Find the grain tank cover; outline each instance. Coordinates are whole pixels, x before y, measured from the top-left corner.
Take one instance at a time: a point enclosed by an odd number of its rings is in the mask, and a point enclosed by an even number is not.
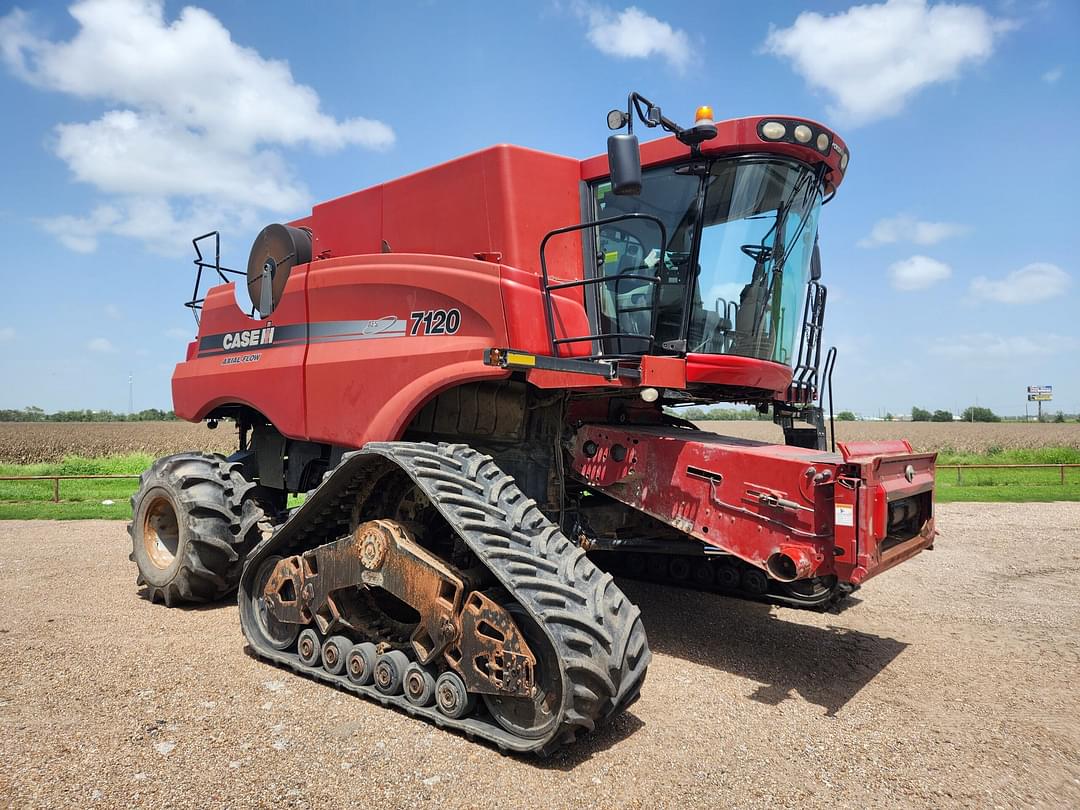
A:
[[[264,228],[257,237],[252,247],[247,268],[247,288],[252,305],[263,318],[268,317],[277,306],[292,268],[297,265],[310,263],[312,256],[311,233],[305,229],[279,224],[273,224]]]

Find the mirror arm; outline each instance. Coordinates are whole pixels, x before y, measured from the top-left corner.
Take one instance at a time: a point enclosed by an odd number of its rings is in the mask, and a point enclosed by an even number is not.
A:
[[[673,121],[662,114],[659,107],[643,96],[636,92],[632,92],[628,95],[627,114],[627,122],[628,134],[632,134],[633,113],[637,113],[638,118],[648,127],[652,128],[658,126],[677,136],[684,132],[683,128]],[[656,110],[658,117],[658,121],[651,121],[647,112],[652,110]],[[644,111],[642,105],[646,106]]]

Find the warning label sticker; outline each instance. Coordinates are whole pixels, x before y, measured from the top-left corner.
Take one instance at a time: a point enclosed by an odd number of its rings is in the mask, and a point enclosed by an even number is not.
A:
[[[835,507],[835,526],[846,526],[850,527],[854,525],[854,506],[838,504]]]

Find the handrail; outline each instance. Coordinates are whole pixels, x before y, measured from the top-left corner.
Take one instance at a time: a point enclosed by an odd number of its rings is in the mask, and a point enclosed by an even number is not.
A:
[[[561,357],[559,346],[571,343],[617,339],[621,348],[622,340],[635,340],[647,342],[650,353],[655,343],[655,332],[658,320],[659,296],[657,288],[661,282],[659,271],[655,277],[632,275],[598,276],[554,284],[550,283],[546,255],[546,248],[549,241],[556,236],[623,221],[639,219],[654,222],[660,230],[660,262],[664,261],[664,254],[667,248],[667,231],[663,221],[653,215],[635,212],[581,223],[552,230],[545,235],[540,245],[541,280],[544,298],[546,323],[553,356]],[[650,330],[649,335],[638,335],[630,333],[601,333],[562,338],[556,337],[554,309],[551,294],[553,290],[587,286],[614,282],[617,288],[620,283],[631,278],[639,279],[653,285]],[[623,355],[605,353],[601,344],[599,354],[576,359],[593,359],[616,358]],[[619,311],[616,306],[616,328]]]

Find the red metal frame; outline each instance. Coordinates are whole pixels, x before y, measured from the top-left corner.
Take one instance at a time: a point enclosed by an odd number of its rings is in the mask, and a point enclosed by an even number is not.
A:
[[[315,206],[311,215],[292,223],[312,231],[314,261],[294,268],[272,318],[252,319],[237,305],[235,284],[220,285],[207,293],[198,336],[172,378],[177,415],[197,422],[225,406],[245,405],[265,416],[284,436],[352,448],[375,440],[399,440],[413,416],[438,393],[466,382],[509,377],[512,370],[484,364],[485,350],[501,346],[539,355],[550,354],[537,249],[545,233],[581,220],[583,182],[607,175],[604,157],[580,161],[511,146],[496,146],[430,169]],[[839,454],[742,441],[659,426],[660,408],[642,403],[623,412],[638,425],[609,426],[606,397],[579,401],[570,420],[576,429],[573,471],[585,483],[710,545],[764,568],[772,554],[787,553],[803,576],[832,574],[856,584],[931,545],[934,535],[932,514],[915,538],[884,549],[887,503],[932,489],[934,456],[912,454],[906,443],[841,444]],[[586,389],[615,395],[636,387],[707,390],[719,401],[732,388],[758,391],[761,399],[783,399],[792,378],[790,366],[751,358],[690,353],[685,357],[641,357],[640,378],[596,376],[535,367],[522,372],[529,384],[546,389]],[[718,137],[702,145],[705,155],[775,152],[826,165],[826,189],[833,192],[841,181],[840,158],[847,150],[840,138],[825,156],[811,146],[764,141],[758,134],[759,117],[718,123]],[[581,280],[584,270],[581,237],[572,234],[552,245],[547,259],[554,279]],[[554,296],[555,319],[567,334],[588,334],[588,320],[579,287]],[[671,137],[642,145],[644,167],[689,157],[689,149]],[[610,450],[618,444],[629,450],[618,462]]]

